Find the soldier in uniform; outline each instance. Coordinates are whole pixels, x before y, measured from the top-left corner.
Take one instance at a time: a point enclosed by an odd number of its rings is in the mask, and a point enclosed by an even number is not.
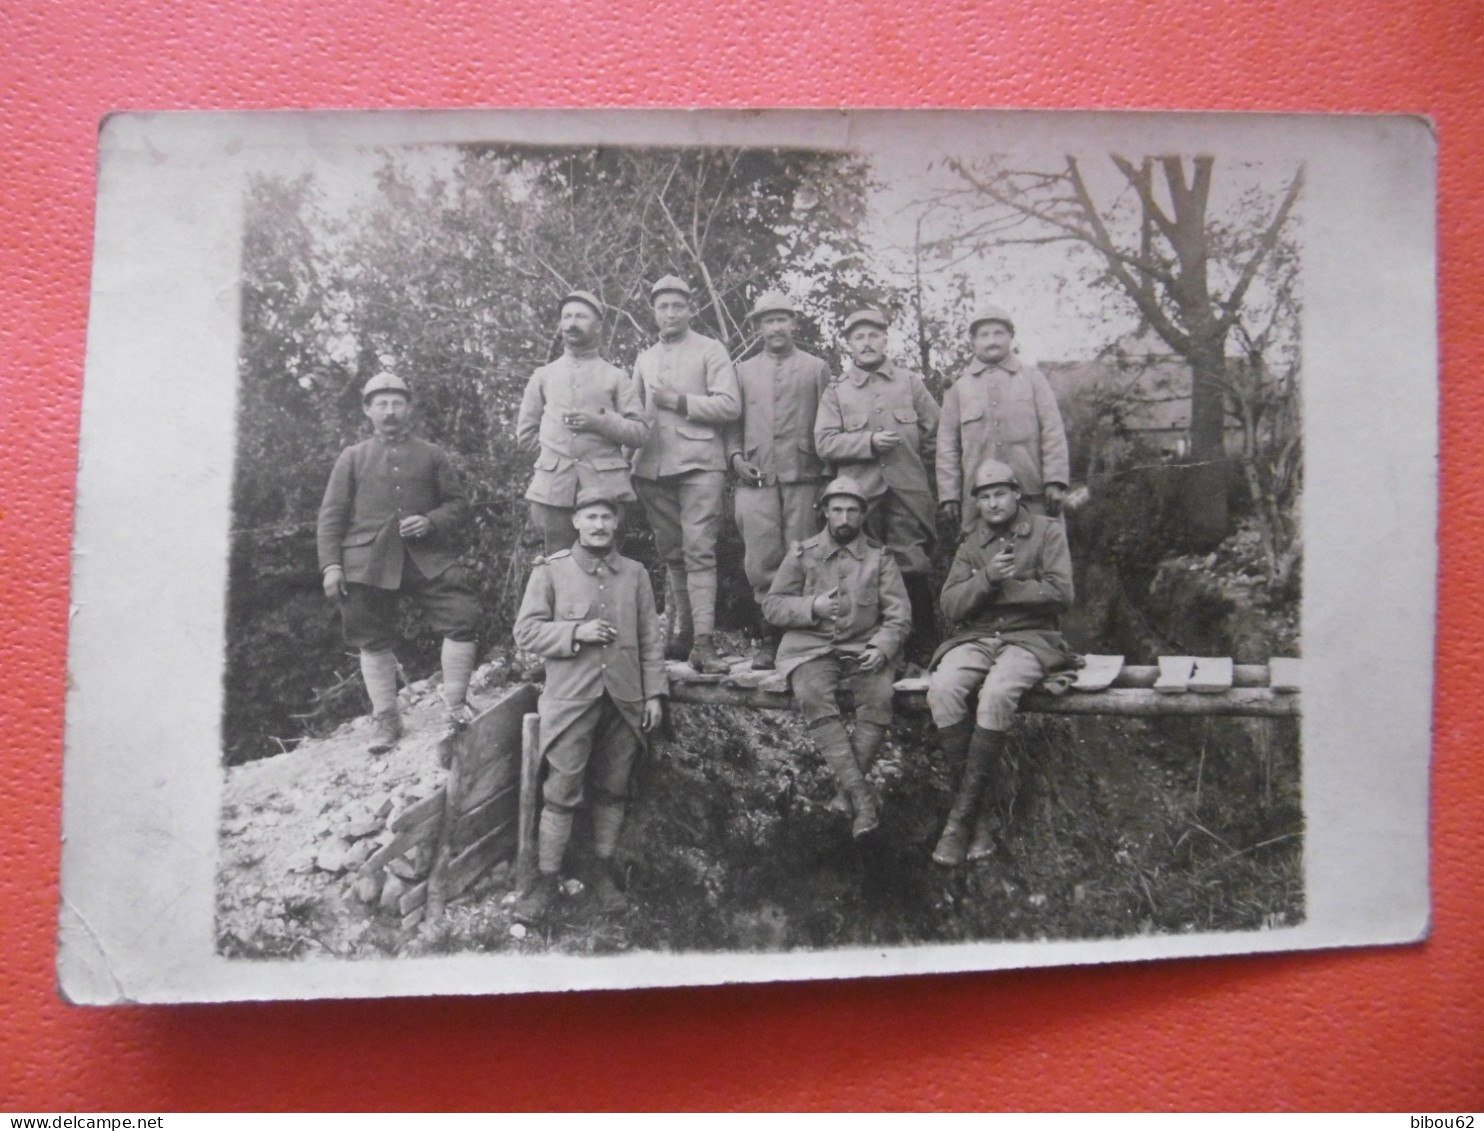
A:
[[[514,628],[516,644],[544,658],[547,679],[539,703],[541,756],[547,772],[539,821],[538,873],[515,907],[516,918],[529,923],[542,919],[557,896],[559,876],[576,809],[590,796],[598,870],[593,890],[601,910],[616,911],[626,907],[613,859],[624,817],[631,773],[647,732],[661,724],[668,687],[663,665],[663,643],[650,581],[642,565],[619,554],[616,548],[619,503],[600,488],[586,487],[577,496],[572,522],[577,534],[575,545],[539,560],[529,580]]]
[[[694,312],[689,285],[675,275],[666,275],[653,284],[650,295],[661,339],[638,356],[633,373],[649,428],[648,438],[633,460],[632,479],[654,533],[657,552],[666,565],[668,637],[665,654],[672,659],[687,659],[696,671],[722,673],[730,668],[716,651],[713,639],[717,590],[716,547],[722,513],[726,466],[722,428],[740,416],[740,400],[735,369],[723,344],[689,328]]]
[[[919,374],[886,360],[887,320],[880,311],[868,309],[850,314],[844,325],[844,336],[852,361],[840,379],[829,386],[821,400],[815,428],[816,451],[842,475],[850,475],[865,491],[869,506],[865,532],[891,549],[901,569],[911,602],[913,621],[912,651],[925,657],[935,630],[930,558],[936,535],[935,510],[926,465],[933,458],[940,411]]]
[[[542,533],[546,555],[571,545],[574,498],[582,488],[595,487],[622,504],[637,502],[630,483],[627,449],[641,448],[649,434],[630,375],[599,357],[598,345],[602,329],[603,307],[595,294],[578,290],[564,296],[559,308],[559,326],[565,350],[560,358],[535,370],[525,389],[517,424],[518,449],[538,453],[534,476],[526,493],[533,525]]]
[[[968,531],[978,522],[975,506],[959,504],[969,493],[970,479],[985,460],[994,459],[1010,465],[1022,490],[1021,505],[1034,513],[1059,516],[1069,481],[1068,442],[1056,398],[1042,372],[1022,362],[1013,352],[1014,325],[1009,314],[999,307],[987,306],[969,323],[974,360],[945,394],[940,425],[936,474],[940,509],[949,523]]]
[[[826,486],[821,501],[825,511],[826,529],[791,548],[778,570],[762,609],[770,623],[785,631],[777,653],[777,670],[788,679],[812,738],[833,773],[854,814],[852,833],[858,838],[878,827],[878,802],[865,776],[873,765],[891,720],[895,663],[911,627],[909,600],[894,556],[862,532],[868,502],[861,487],[850,477],[839,477]],[[846,683],[853,688],[857,718],[853,734],[845,731],[835,694]]]
[[[825,476],[825,465],[815,452],[814,428],[819,402],[832,377],[826,362],[794,346],[795,310],[788,297],[773,291],[758,297],[750,314],[763,341],[763,351],[737,365],[743,418],[727,428],[725,438],[729,469],[737,475],[734,514],[744,547],[744,571],[760,607],[767,594],[788,546],[811,537],[819,530],[818,493]],[[769,625],[752,667],[764,670],[773,668],[780,635]]]
[[[391,750],[402,734],[397,702],[395,606],[398,595],[413,596],[443,639],[441,661],[447,721],[452,728],[464,725],[473,716],[465,697],[475,663],[480,611],[474,591],[454,552],[455,538],[468,512],[460,480],[445,450],[410,434],[412,395],[404,380],[389,371],[373,376],[362,389],[363,411],[373,425],[373,437],[344,449],[334,464],[318,515],[317,546],[325,595],[340,604],[345,642],[359,650],[361,671],[373,707],[374,733],[369,749],[373,754]]]
[[[940,745],[952,764],[964,759],[962,781],[932,859],[949,867],[993,852],[992,808],[985,790],[997,772],[1007,731],[1022,695],[1052,672],[1071,666],[1076,659],[1058,630],[1060,616],[1073,601],[1072,567],[1063,523],[1024,508],[1013,468],[991,459],[979,467],[972,487],[980,524],[961,541],[942,593],[943,612],[958,628],[934,656],[927,697]],[[978,692],[977,713],[970,715],[970,699]]]

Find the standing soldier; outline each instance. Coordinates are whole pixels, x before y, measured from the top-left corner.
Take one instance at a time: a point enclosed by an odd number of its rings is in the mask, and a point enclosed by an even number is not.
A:
[[[937,471],[939,505],[948,522],[969,531],[977,519],[974,505],[959,502],[969,497],[970,480],[980,466],[991,458],[1011,466],[1022,489],[1021,505],[1034,513],[1059,516],[1069,481],[1068,443],[1057,401],[1043,373],[1024,363],[1013,353],[1014,324],[1006,310],[989,305],[969,325],[975,359],[945,395],[939,437]]]
[[[818,455],[834,464],[837,472],[855,479],[869,500],[865,531],[891,551],[899,565],[911,601],[913,630],[910,650],[925,657],[934,633],[933,597],[930,576],[932,547],[936,537],[934,504],[925,463],[933,458],[940,411],[919,374],[886,361],[887,319],[879,310],[867,309],[850,314],[844,325],[844,336],[852,361],[840,379],[829,386],[821,400],[814,433]]]
[[[729,665],[716,652],[713,640],[717,586],[716,551],[724,498],[726,459],[721,427],[739,418],[740,400],[735,370],[723,344],[689,329],[694,312],[689,285],[675,275],[666,275],[653,284],[650,295],[661,340],[638,356],[633,373],[649,428],[648,439],[635,457],[631,476],[654,533],[657,552],[666,565],[668,637],[665,654],[671,659],[688,659],[695,671],[714,673],[729,671]]]
[[[557,895],[559,875],[576,811],[590,788],[598,872],[593,888],[601,910],[620,911],[627,905],[612,861],[623,821],[631,772],[646,733],[660,724],[668,690],[663,664],[663,645],[652,590],[645,568],[616,552],[619,503],[599,488],[587,487],[578,494],[572,523],[576,530],[576,543],[541,560],[531,575],[514,628],[516,645],[544,657],[546,682],[538,704],[541,755],[547,769],[538,837],[538,873],[515,906],[515,917],[527,923],[543,919]]]
[[[768,622],[786,631],[777,652],[777,671],[787,678],[812,737],[854,813],[852,833],[858,838],[878,827],[878,802],[865,777],[874,763],[891,718],[895,661],[911,628],[909,599],[893,555],[862,533],[867,503],[860,485],[843,475],[827,485],[822,497],[827,529],[792,547],[779,568],[763,606]],[[835,694],[844,683],[853,686],[856,714],[854,734],[846,733]]]
[[[991,854],[993,845],[987,784],[996,773],[1006,736],[1021,696],[1051,672],[1070,666],[1075,658],[1058,630],[1059,616],[1070,608],[1073,598],[1072,568],[1063,524],[1022,507],[1015,472],[1006,464],[992,459],[979,467],[972,487],[980,524],[961,541],[942,593],[944,617],[958,625],[958,632],[938,648],[926,696],[941,746],[951,763],[965,761],[961,784],[932,859],[948,867]],[[978,691],[977,713],[970,717],[969,700]]]
[[[572,545],[572,516],[575,497],[583,487],[596,487],[621,504],[637,502],[629,477],[629,461],[624,449],[639,449],[648,437],[648,426],[630,376],[599,356],[598,344],[602,329],[602,304],[591,292],[573,291],[564,296],[558,310],[564,355],[534,372],[524,393],[517,424],[517,444],[521,451],[539,452],[533,478],[525,497],[529,502],[531,521],[543,535],[545,555]]]
[[[795,309],[782,293],[770,292],[758,297],[751,314],[763,341],[763,352],[737,365],[742,411],[742,421],[727,427],[725,438],[729,468],[738,476],[734,515],[744,548],[744,571],[761,607],[788,546],[809,538],[820,529],[816,503],[826,467],[815,452],[814,428],[819,402],[832,377],[826,362],[794,346]],[[764,670],[773,668],[780,634],[770,626],[752,666]]]
[[[410,434],[412,394],[403,380],[389,371],[374,375],[363,388],[363,411],[373,425],[373,437],[344,449],[334,464],[318,516],[317,545],[325,595],[340,604],[345,642],[359,649],[361,671],[371,701],[375,727],[369,750],[375,755],[391,749],[402,735],[397,702],[398,667],[394,652],[396,598],[405,593],[418,601],[435,630],[443,636],[441,663],[447,722],[452,728],[466,724],[472,714],[465,697],[476,659],[476,641],[480,612],[476,596],[454,552],[455,535],[467,515],[467,504],[456,472],[444,449]]]

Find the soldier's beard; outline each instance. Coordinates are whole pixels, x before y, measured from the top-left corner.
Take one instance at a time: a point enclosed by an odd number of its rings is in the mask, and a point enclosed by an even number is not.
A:
[[[847,524],[829,527],[832,539],[839,545],[847,545],[855,540],[860,532],[860,527]]]

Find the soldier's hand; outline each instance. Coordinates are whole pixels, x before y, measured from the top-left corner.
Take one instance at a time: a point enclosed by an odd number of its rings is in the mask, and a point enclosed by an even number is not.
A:
[[[573,636],[578,642],[606,644],[612,642],[618,638],[618,631],[614,625],[603,619],[585,621],[578,625]]]
[[[643,709],[642,729],[647,732],[654,731],[662,725],[664,716],[664,700],[659,697],[646,699]]]
[[[885,654],[875,647],[868,646],[860,655],[858,663],[858,672],[873,673],[882,669],[887,662]]]
[[[427,536],[433,529],[431,521],[424,515],[414,515],[403,518],[399,524],[399,533],[406,540],[418,540]]]
[[[734,458],[733,466],[740,479],[752,485],[761,485],[764,477],[761,468],[757,465],[739,456]]]
[[[667,385],[657,385],[652,388],[651,392],[656,405],[663,409],[673,411],[678,407],[680,400],[680,394]]]
[[[331,600],[339,600],[348,596],[342,566],[332,565],[325,570],[322,578],[323,588],[326,597]]]
[[[568,428],[576,432],[586,432],[594,430],[594,416],[584,412],[571,412],[564,414],[563,419]]]
[[[958,527],[961,523],[961,510],[960,503],[955,500],[949,500],[941,503],[939,507],[940,513],[945,523],[952,527]]]
[[[837,586],[814,597],[811,608],[813,615],[816,619],[833,619],[837,617],[839,612],[839,605],[838,598],[839,590]]]
[[[901,434],[893,430],[884,430],[871,433],[871,442],[873,450],[879,454],[887,454],[901,444],[902,440]]]
[[[990,559],[986,566],[986,575],[992,582],[998,582],[1010,579],[1014,572],[1014,550],[1007,546],[1003,548]]]
[[[1043,500],[1045,512],[1048,517],[1058,517],[1062,512],[1067,489],[1059,484],[1047,484],[1044,489]]]

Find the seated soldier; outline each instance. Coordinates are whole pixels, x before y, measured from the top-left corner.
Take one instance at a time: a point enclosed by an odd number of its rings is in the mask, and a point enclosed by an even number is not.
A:
[[[1001,758],[1005,737],[1021,696],[1049,673],[1071,665],[1075,658],[1058,630],[1060,616],[1073,600],[1072,568],[1064,528],[1059,521],[1034,514],[1020,504],[1020,488],[1010,466],[991,459],[980,465],[972,488],[981,523],[961,542],[940,598],[944,615],[958,630],[934,654],[927,697],[941,747],[952,763],[964,758],[963,779],[932,859],[948,867],[990,855],[994,849],[985,787]],[[977,715],[970,720],[969,700],[978,691]]]
[[[777,653],[777,671],[788,680],[813,739],[854,811],[852,834],[858,838],[878,827],[878,802],[864,776],[874,762],[891,719],[895,662],[911,629],[911,608],[899,568],[891,552],[861,533],[868,502],[855,480],[842,476],[829,484],[821,496],[827,528],[811,538],[795,544],[785,557],[762,604],[765,618],[775,627],[786,630]],[[835,695],[843,683],[853,687],[857,718],[853,735],[846,732]]]

